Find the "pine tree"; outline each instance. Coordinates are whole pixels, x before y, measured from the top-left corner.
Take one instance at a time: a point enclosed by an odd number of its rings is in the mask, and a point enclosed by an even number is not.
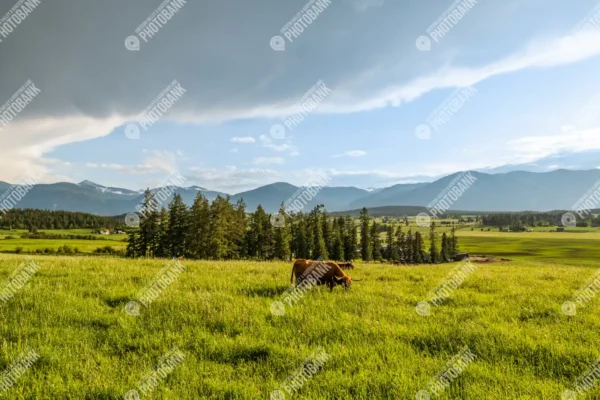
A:
[[[459,253],[458,243],[458,239],[456,235],[456,232],[454,224],[452,224],[450,239],[450,245],[449,249],[450,257],[452,257]]]
[[[201,192],[199,192],[193,204],[189,214],[190,218],[187,236],[187,253],[190,258],[203,259],[208,258],[209,237],[210,225],[210,206],[208,201]]]
[[[140,255],[138,245],[138,230],[137,228],[133,228],[128,231],[128,244],[126,250],[126,257],[131,258],[135,258],[139,256]]]
[[[367,208],[363,208],[360,213],[361,229],[361,257],[364,261],[369,262],[372,257],[371,245],[369,225],[370,220]]]
[[[391,253],[394,253],[395,248],[394,239],[394,230],[393,225],[389,224],[386,229],[386,244],[387,246],[385,252],[385,258],[388,260],[395,260]]]
[[[138,244],[139,255],[145,257],[154,257],[157,249],[160,243],[159,218],[158,209],[157,211],[158,204],[154,197],[154,195],[148,188],[145,192],[140,219],[140,224]]]
[[[320,258],[324,260],[328,260],[328,254],[324,238],[323,237],[321,218],[320,219],[322,204],[314,208],[309,215],[310,224],[312,228],[312,238],[313,242],[311,259],[316,259]]]
[[[436,242],[436,235],[435,231],[436,225],[434,221],[432,221],[430,226],[429,241],[430,241],[429,258],[430,263],[436,264],[440,262],[440,256]]]
[[[307,225],[305,216],[301,212],[295,216],[294,229],[295,233],[294,242],[295,251],[294,249],[294,257],[298,259],[310,259],[310,254],[309,249],[307,241]]]
[[[283,216],[285,221],[285,225],[281,227],[275,227],[274,232],[274,252],[273,254],[274,258],[282,260],[289,260],[291,255],[290,248],[291,237],[290,226],[290,222],[285,210],[284,204],[282,203],[279,211],[279,215]]]
[[[184,203],[180,194],[175,194],[169,206],[169,225],[167,233],[167,241],[168,255],[171,257],[179,257],[185,255],[186,245],[186,239],[188,228],[188,212],[187,207]]]
[[[356,233],[354,221],[349,215],[344,219],[342,216],[338,221],[338,225],[340,224],[340,220],[343,227],[343,232],[344,250],[345,260],[349,261],[353,260],[356,250],[357,245],[356,242]]]
[[[381,261],[382,257],[381,252],[381,242],[379,232],[379,224],[374,220],[372,225],[370,229],[371,246],[372,256],[373,261]]]
[[[159,215],[159,234],[158,232],[159,241],[156,252],[155,256],[164,258],[170,256],[170,252],[168,247],[168,243],[169,215],[166,209],[163,207]]]
[[[332,259],[336,261],[343,261],[346,259],[344,253],[344,247],[343,232],[337,223],[336,225],[337,229],[335,229],[334,233],[334,242],[332,252]]]
[[[444,232],[442,236],[441,255],[442,262],[450,262],[451,259],[449,254],[450,250],[451,242],[445,232]]]
[[[227,258],[228,252],[228,240],[227,236],[228,232],[227,209],[228,201],[220,196],[217,197],[210,206],[210,221],[209,236],[208,257],[214,259],[223,259]]]
[[[421,264],[424,262],[424,258],[423,243],[422,235],[417,231],[414,236],[413,245],[413,263],[417,264]]]

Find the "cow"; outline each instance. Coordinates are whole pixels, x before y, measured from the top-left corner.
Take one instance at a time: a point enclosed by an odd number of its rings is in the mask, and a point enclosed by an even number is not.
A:
[[[299,285],[302,281],[310,276],[315,279],[318,285],[327,285],[330,289],[331,292],[336,285],[343,285],[345,289],[348,289],[352,282],[352,278],[343,271],[338,264],[334,262],[314,261],[299,259],[294,262],[292,271],[290,284],[294,282],[294,274],[296,277],[296,285]]]
[[[348,261],[350,262],[340,262],[336,263],[341,267],[339,268],[346,269],[353,269],[355,268],[352,262],[353,261]]]

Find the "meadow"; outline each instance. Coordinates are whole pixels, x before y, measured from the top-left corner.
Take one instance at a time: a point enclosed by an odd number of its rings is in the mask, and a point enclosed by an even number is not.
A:
[[[597,313],[597,299],[573,316],[564,316],[560,307],[596,271],[591,260],[572,261],[568,245],[541,251],[537,260],[528,253],[536,250],[535,243],[510,244],[513,262],[477,264],[477,269],[440,307],[432,307],[430,316],[420,316],[414,307],[455,268],[453,264],[402,267],[371,263],[357,263],[351,275],[364,281],[354,283],[351,290],[316,288],[306,292],[293,307],[287,306],[282,317],[271,313],[272,302],[280,301],[290,286],[290,262],[206,261],[182,261],[188,269],[135,317],[123,310],[139,291],[157,275],[167,260],[129,260],[109,257],[31,256],[41,270],[0,309],[0,371],[29,346],[41,356],[7,393],[8,399],[121,399],[175,345],[186,356],[146,399],[268,399],[315,349],[323,348],[330,357],[293,397],[308,399],[413,399],[465,345],[477,356],[437,399],[556,399],[600,357],[597,347],[600,318]],[[1,254],[0,259],[0,283],[28,256]],[[460,243],[465,251],[484,240],[482,247],[497,245],[494,237],[465,239]],[[595,253],[593,240],[586,240],[590,258]],[[587,398],[600,398],[600,390],[593,388]]]

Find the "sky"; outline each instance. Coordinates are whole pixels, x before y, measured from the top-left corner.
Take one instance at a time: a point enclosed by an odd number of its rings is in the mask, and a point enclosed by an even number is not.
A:
[[[397,183],[430,180],[456,171],[532,163],[544,158],[600,149],[600,4],[595,1],[521,0],[320,0],[316,2],[264,0],[166,1],[164,22],[135,32],[162,5],[160,0],[97,1],[31,0],[36,5],[3,36],[2,15],[10,17],[16,1],[0,0],[0,112],[29,80],[38,93],[5,123],[0,122],[0,180],[15,183],[32,176],[41,182],[90,180],[103,185],[136,189],[159,185],[178,172],[192,185],[233,194],[277,181],[303,186],[319,175],[328,175],[331,186],[384,187]],[[141,115],[158,102],[167,105],[155,121],[144,120]],[[298,14],[306,22],[295,32],[283,30]],[[303,109],[301,118],[289,118]]]

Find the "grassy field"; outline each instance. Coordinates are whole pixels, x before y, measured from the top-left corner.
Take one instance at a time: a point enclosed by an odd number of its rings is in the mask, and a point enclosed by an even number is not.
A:
[[[347,291],[337,288],[331,293],[323,287],[310,290],[281,316],[272,315],[270,308],[289,289],[290,263],[184,261],[187,270],[138,316],[128,315],[123,309],[147,283],[159,273],[166,261],[75,257],[38,256],[32,258],[42,269],[0,309],[0,370],[4,368],[29,346],[41,357],[9,390],[8,399],[122,399],[168,350],[177,346],[186,357],[145,399],[268,399],[314,350],[322,347],[330,358],[294,397],[309,399],[413,399],[465,345],[477,356],[437,399],[557,399],[600,355],[597,345],[600,326],[596,301],[570,318],[561,313],[561,305],[596,271],[585,263],[566,266],[562,260],[568,255],[555,250],[555,260],[542,262],[517,260],[509,263],[483,264],[439,307],[432,307],[430,316],[420,316],[414,308],[452,269],[453,265],[398,267],[376,264],[358,264],[352,277],[365,279]],[[0,255],[0,283],[27,257],[15,255]],[[600,390],[594,389],[587,398],[600,398]]]

